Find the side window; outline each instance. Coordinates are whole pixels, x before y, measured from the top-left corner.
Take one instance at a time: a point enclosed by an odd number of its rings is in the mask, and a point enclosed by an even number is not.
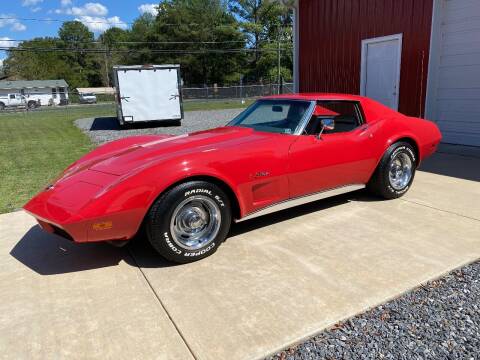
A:
[[[322,127],[321,122],[322,119],[334,119],[334,129],[324,131],[324,134],[347,132],[352,131],[363,123],[362,112],[358,102],[350,101],[319,101],[312,117],[305,131],[306,134],[310,135],[314,135],[319,133]]]
[[[15,99],[15,94],[10,94],[9,98],[11,99]]]

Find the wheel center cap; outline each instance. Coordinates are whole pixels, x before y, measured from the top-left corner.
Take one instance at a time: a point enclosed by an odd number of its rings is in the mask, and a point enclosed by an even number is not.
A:
[[[189,219],[188,222],[190,228],[195,229],[202,227],[204,225],[204,221],[203,220],[199,214],[195,213],[196,214],[192,214]]]

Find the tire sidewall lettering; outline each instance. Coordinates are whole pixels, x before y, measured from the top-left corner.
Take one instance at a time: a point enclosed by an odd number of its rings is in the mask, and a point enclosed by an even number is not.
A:
[[[197,195],[207,195],[209,196],[217,202],[221,207],[225,207],[225,203],[221,196],[217,194],[216,194],[211,190],[203,188],[196,188],[191,190],[185,191],[184,196],[186,198]]]
[[[165,232],[164,234],[164,238],[168,246],[171,250],[172,251],[177,254],[180,255],[182,254],[182,250],[178,248],[177,247],[170,239],[168,232]]]
[[[416,164],[416,157],[414,153],[411,148],[404,145],[397,147],[392,153],[390,156],[390,161],[400,152],[404,151],[408,153],[408,154],[411,158],[414,164],[415,162]]]
[[[185,252],[184,255],[186,257],[193,257],[200,256],[204,255],[210,251],[214,248],[215,248],[215,242],[212,242],[210,245],[205,248],[197,251],[191,252]]]

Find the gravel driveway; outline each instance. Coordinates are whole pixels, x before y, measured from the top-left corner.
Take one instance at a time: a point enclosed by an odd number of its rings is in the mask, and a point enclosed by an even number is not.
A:
[[[337,325],[332,328],[297,346],[279,353],[270,359],[470,359],[480,359],[480,261],[453,272],[439,280],[433,281],[406,294],[401,297]]]
[[[95,144],[99,144],[129,136],[145,134],[172,134],[177,135],[216,127],[224,125],[240,113],[244,109],[230,109],[226,110],[200,111],[185,112],[181,127],[168,122],[162,123],[149,123],[137,124],[124,128],[120,128],[116,118],[112,117],[88,118],[75,120],[75,125],[88,135]]]

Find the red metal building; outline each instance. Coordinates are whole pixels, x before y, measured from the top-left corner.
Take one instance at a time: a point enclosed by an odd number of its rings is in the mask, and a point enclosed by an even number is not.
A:
[[[408,115],[431,118],[438,122],[446,142],[480,146],[480,0],[296,0],[296,15],[295,48],[296,55],[295,70],[297,89],[303,92],[321,91],[360,94],[373,98]]]

